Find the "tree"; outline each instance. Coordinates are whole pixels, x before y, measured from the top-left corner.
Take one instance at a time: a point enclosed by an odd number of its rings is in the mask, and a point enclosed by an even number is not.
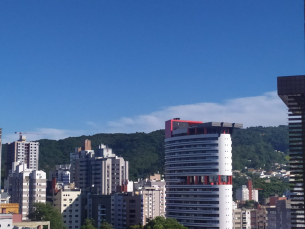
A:
[[[133,225],[129,226],[129,229],[143,229],[143,225],[139,224],[140,225]]]
[[[95,229],[97,228],[93,225],[95,225],[95,221],[91,218],[92,219],[87,219],[86,218],[85,223],[81,228],[82,229]]]
[[[62,214],[49,203],[43,204],[45,203],[34,203],[33,206],[33,211],[27,215],[28,218],[33,221],[50,221],[50,227],[53,229],[64,229],[66,228],[63,222]]]
[[[113,226],[105,221],[106,220],[103,220],[99,229],[113,229]]]
[[[147,223],[144,227],[144,229],[187,229],[187,227],[185,227],[178,222],[177,221],[176,219],[171,218],[167,218],[161,217],[159,216],[152,220]]]

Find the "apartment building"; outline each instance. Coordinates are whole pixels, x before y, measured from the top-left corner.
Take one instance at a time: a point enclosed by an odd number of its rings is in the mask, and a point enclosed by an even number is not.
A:
[[[254,189],[253,188],[252,184],[252,180],[248,180],[247,183],[247,185],[243,185],[238,189],[236,191],[236,199],[240,201],[244,201],[253,200],[256,202],[258,202],[258,190]]]
[[[70,180],[70,173],[71,165],[69,164],[64,164],[60,165],[56,165],[56,170],[52,171],[49,172],[49,181],[52,181],[54,177],[55,179],[56,177],[56,182],[59,183],[64,183],[62,184],[67,185],[71,183]]]
[[[12,168],[12,163],[17,161],[25,163],[27,166],[27,168],[34,170],[38,170],[39,154],[39,143],[37,142],[27,142],[26,140],[26,136],[24,135],[20,135],[20,139],[17,141],[11,143],[7,143],[6,162],[6,178],[9,174],[9,170],[13,169]]]
[[[291,215],[291,200],[284,199],[280,199],[276,201],[275,205],[272,205],[266,208],[267,212],[267,225],[268,229],[288,229],[292,228]]]
[[[143,225],[145,225],[149,220],[153,220],[155,217],[160,216],[161,216],[160,208],[161,192],[160,190],[157,190],[153,187],[145,187],[144,190],[140,191],[141,195],[143,195]]]
[[[74,163],[73,167],[75,167],[74,173],[75,183],[76,187],[83,189],[94,186],[99,188],[100,194],[110,194],[116,192],[118,187],[128,181],[129,173],[129,163],[122,158],[115,155],[110,148],[102,144],[95,151],[91,150],[91,142],[86,141],[86,149],[76,153],[72,158],[76,160],[71,162],[71,168],[73,163]]]
[[[94,153],[94,149],[93,151],[91,145],[91,140],[86,139],[81,147],[76,147],[74,153],[70,153],[70,166],[71,164],[70,171],[70,180],[71,184],[73,181],[74,183],[76,182],[75,177],[75,172],[76,160],[77,160],[81,157],[83,157],[88,154],[90,153]]]
[[[235,128],[242,128],[242,124],[218,122],[212,122],[204,123],[200,121],[187,121],[176,118],[165,122],[165,164],[166,196],[166,217],[176,218],[177,221],[190,229],[213,228],[225,229],[232,228],[232,147],[231,134]]]
[[[114,193],[110,195],[88,195],[89,202],[88,209],[88,217],[94,219],[99,228],[103,220],[105,220],[109,223],[112,224],[115,229],[125,229],[132,225],[143,225],[143,195],[138,195],[132,192],[126,193]]]
[[[165,188],[166,183],[165,180],[161,180],[161,178],[160,174],[155,174],[155,175],[143,180],[138,180],[138,182],[134,182],[134,190],[139,193],[143,194],[145,199],[145,196],[143,192],[143,191],[148,190],[154,190],[158,192],[156,192],[150,191],[154,193],[153,194],[159,196],[155,198],[156,201],[156,198],[160,201],[158,202],[154,202],[155,207],[158,207],[159,209],[156,213],[156,209],[153,215],[155,219],[156,216],[164,216],[165,218],[166,202],[165,198],[166,196],[166,186]],[[149,213],[146,218],[150,218]],[[144,211],[144,215],[147,211],[145,209]],[[144,210],[145,208],[146,204],[145,206],[144,204]]]
[[[233,212],[233,229],[255,229],[259,228],[266,229],[267,222],[266,219],[267,212],[265,208],[264,207],[260,207],[257,209],[234,209]]]
[[[67,185],[63,186],[62,186],[58,189],[56,188],[53,193],[53,203],[54,207],[60,211],[63,217],[63,220],[65,224],[67,229],[80,229],[81,227],[81,190],[77,189],[72,189]]]
[[[28,213],[32,210],[33,204],[39,202],[46,203],[46,173],[42,171],[28,169],[26,164],[21,162],[14,162],[12,166],[12,173],[10,174],[6,183],[7,187],[4,188],[10,193],[11,199],[11,203],[19,203],[19,211],[22,215],[22,219],[26,221]]]

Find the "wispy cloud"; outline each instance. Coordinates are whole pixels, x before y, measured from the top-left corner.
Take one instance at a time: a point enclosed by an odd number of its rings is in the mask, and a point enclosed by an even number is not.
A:
[[[251,97],[239,98],[228,100],[223,103],[201,103],[185,105],[167,107],[158,111],[153,112],[149,114],[140,115],[133,117],[123,117],[118,120],[108,122],[108,132],[148,132],[163,128],[164,128],[164,122],[169,119],[177,117],[188,120],[216,121],[233,122],[243,123],[244,127],[255,126],[275,126],[283,124],[287,124],[287,110],[284,104],[277,95],[276,91],[264,93],[263,95]]]
[[[77,130],[53,129],[55,128],[37,128],[32,131],[28,131],[28,135],[27,132],[25,134],[28,141],[33,141],[41,139],[48,139],[57,140],[67,138],[67,137],[78,136],[85,134],[87,134],[87,131]],[[19,134],[11,134],[7,135],[4,135],[2,141],[3,143],[7,143],[15,141],[19,139]],[[38,134],[33,134],[33,133],[37,133]]]
[[[101,133],[122,133],[145,132],[150,132],[155,130],[164,128],[164,122],[172,118],[178,117],[182,119],[193,120],[198,120],[206,122],[213,121],[217,121],[243,123],[244,127],[255,126],[277,126],[283,124],[287,124],[287,109],[283,102],[280,100],[275,91],[262,94],[264,95],[258,96],[232,99],[221,103],[201,103],[166,107],[157,111],[147,114],[139,115],[132,117],[123,117],[117,120],[109,121],[106,123],[87,121],[86,123],[88,127],[84,130],[74,130],[47,128],[37,128],[30,132],[39,133],[43,135],[27,134],[27,140],[50,139],[58,140],[69,137]],[[5,143],[17,140],[19,136],[15,134],[3,136],[3,142]]]

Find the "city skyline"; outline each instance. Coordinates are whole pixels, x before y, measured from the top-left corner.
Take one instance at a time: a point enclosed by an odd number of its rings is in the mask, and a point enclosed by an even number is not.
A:
[[[52,3],[32,2],[15,4],[9,1],[1,1],[0,27],[1,51],[0,59],[4,66],[0,70],[3,80],[0,94],[3,99],[3,142],[8,143],[18,139],[14,132],[35,132],[46,134],[42,136],[28,135],[29,141],[41,138],[60,139],[71,136],[90,135],[97,133],[134,132],[148,132],[162,128],[164,120],[178,116],[195,120],[216,121],[222,120],[230,122],[237,112],[244,117],[241,121],[245,127],[258,125],[269,126],[287,124],[286,109],[276,94],[276,76],[295,75],[304,73],[303,1],[257,1],[253,4],[249,2],[236,1],[196,1],[188,2],[167,1],[116,3],[94,1],[90,3],[53,1]],[[199,108],[197,114],[191,111]]]

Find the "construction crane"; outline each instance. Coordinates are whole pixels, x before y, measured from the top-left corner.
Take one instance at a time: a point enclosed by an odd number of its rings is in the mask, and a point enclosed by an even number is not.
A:
[[[47,135],[45,134],[35,133],[27,132],[15,132],[15,134],[18,134],[19,133],[19,138],[21,139],[22,134],[29,134],[42,135]]]

